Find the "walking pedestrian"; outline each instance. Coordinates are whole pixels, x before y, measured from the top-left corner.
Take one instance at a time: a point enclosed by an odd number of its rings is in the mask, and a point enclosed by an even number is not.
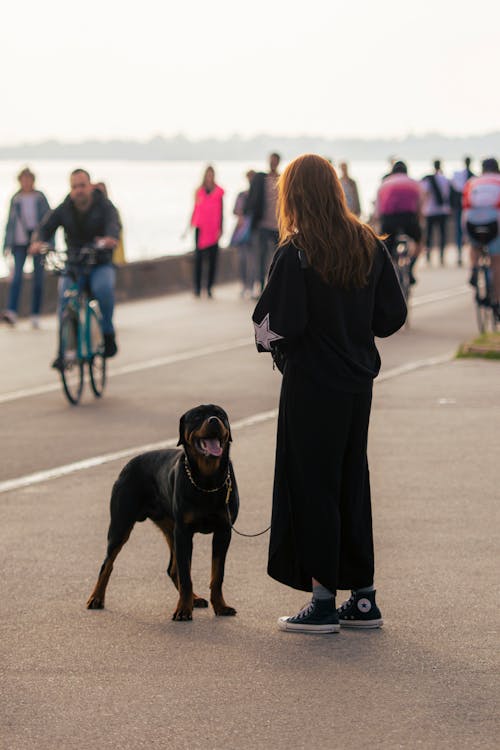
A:
[[[208,166],[205,171],[202,182],[195,194],[195,203],[191,219],[191,226],[195,228],[194,292],[198,298],[201,293],[203,268],[205,260],[207,264],[207,277],[206,286],[208,298],[212,298],[212,289],[215,278],[219,245],[219,240],[222,234],[223,222],[223,199],[224,191],[215,181],[215,171],[212,166]]]
[[[440,263],[444,266],[444,257],[446,242],[446,231],[447,223],[450,212],[450,185],[449,181],[441,171],[441,160],[435,160],[433,164],[434,168],[434,173],[424,177],[421,181],[424,192],[423,215],[426,222],[426,251],[427,261],[430,263],[432,246],[434,235],[434,230],[437,229],[439,236],[439,245]]]
[[[345,161],[340,164],[341,175],[340,182],[345,195],[347,205],[349,209],[355,216],[359,218],[361,213],[359,194],[356,181],[349,176],[348,169],[348,165]]]
[[[251,183],[255,174],[255,170],[249,170],[246,175],[250,187],[246,190],[240,192],[237,196],[234,207],[233,213],[238,219],[231,238],[230,245],[236,248],[239,256],[239,266],[241,285],[242,283],[241,296],[244,298],[251,298],[255,275],[254,248],[251,241],[251,218],[245,215],[245,210]]]
[[[281,159],[280,154],[272,153],[269,158],[269,173],[259,172],[255,174],[250,187],[246,210],[246,214],[251,217],[252,235],[252,240],[255,244],[257,261],[256,278],[260,292],[264,287],[270,260],[278,242],[278,226],[276,214],[277,186],[279,175],[278,169]]]
[[[5,234],[4,247],[4,255],[12,254],[14,261],[14,271],[9,290],[7,309],[2,313],[1,318],[13,327],[17,323],[18,309],[23,280],[23,271],[33,231],[50,208],[48,201],[44,194],[35,188],[35,174],[28,168],[23,168],[18,176],[20,188],[11,199]],[[43,259],[39,252],[32,255],[33,263],[31,314],[31,321],[33,328],[39,328],[39,321],[43,298],[43,288],[44,274]]]
[[[367,439],[373,380],[379,372],[380,358],[373,336],[389,336],[402,326],[406,317],[406,306],[393,263],[374,231],[348,211],[340,181],[331,165],[318,155],[304,155],[294,160],[284,171],[278,187],[279,243],[266,286],[253,314],[258,351],[271,351],[276,364],[283,373],[279,412],[268,574],[289,587],[314,593],[311,602],[294,616],[279,618],[280,629],[305,632],[338,632],[340,626],[379,627],[383,620],[375,600],[370,487],[367,457]],[[351,598],[337,610],[335,599],[337,589],[352,589]]]
[[[471,162],[471,157],[465,157],[464,162],[464,168],[454,172],[450,182],[450,202],[453,216],[455,231],[455,239],[457,247],[458,261],[458,266],[462,266],[462,251],[463,239],[462,216],[462,199],[465,183],[471,178],[475,176],[470,168]]]

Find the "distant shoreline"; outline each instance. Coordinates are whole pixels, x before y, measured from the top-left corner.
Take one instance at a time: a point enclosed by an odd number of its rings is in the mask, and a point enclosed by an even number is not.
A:
[[[0,147],[0,160],[21,159],[36,159],[59,160],[74,159],[152,161],[178,161],[221,160],[234,161],[264,159],[271,151],[278,151],[286,159],[307,152],[319,153],[328,158],[370,161],[387,159],[391,155],[417,160],[434,158],[459,159],[468,154],[476,158],[500,154],[500,131],[481,135],[457,137],[432,134],[394,139],[329,138],[308,136],[298,137],[274,136],[263,134],[247,140],[237,136],[222,140],[211,138],[194,141],[181,135],[168,138],[158,136],[145,142],[119,139],[100,141],[89,139],[76,143],[67,143],[51,140]]]

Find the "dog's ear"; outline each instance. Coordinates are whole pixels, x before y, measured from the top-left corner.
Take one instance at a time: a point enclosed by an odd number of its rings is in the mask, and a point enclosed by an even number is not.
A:
[[[184,432],[185,428],[185,414],[181,416],[179,423],[179,439],[177,445],[177,446],[184,445],[185,443],[185,436]]]

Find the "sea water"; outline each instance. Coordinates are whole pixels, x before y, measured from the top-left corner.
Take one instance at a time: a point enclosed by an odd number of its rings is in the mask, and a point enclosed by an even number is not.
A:
[[[16,176],[22,167],[29,166],[36,175],[36,187],[44,192],[52,208],[58,205],[68,193],[69,173],[80,165],[89,172],[93,181],[106,183],[110,198],[119,210],[123,222],[126,259],[132,261],[185,253],[194,248],[194,235],[189,226],[195,190],[199,185],[208,162],[192,161],[102,161],[28,160],[24,163],[17,160],[0,161],[0,227],[2,247],[9,200],[18,187]],[[220,245],[227,245],[235,224],[233,212],[235,200],[239,192],[247,187],[245,175],[249,169],[266,171],[266,161],[247,161],[217,161],[213,163],[216,174],[216,182],[225,190],[224,203],[224,233]],[[382,177],[389,169],[388,163],[383,161],[351,161],[349,165],[350,176],[357,181],[364,219],[370,215],[376,193]],[[419,179],[431,171],[431,163],[415,161],[408,163],[409,175]],[[460,168],[460,161],[444,163],[444,173],[450,176],[454,170]],[[8,265],[0,259],[0,276],[8,273]],[[57,235],[57,247],[64,247],[62,232]]]

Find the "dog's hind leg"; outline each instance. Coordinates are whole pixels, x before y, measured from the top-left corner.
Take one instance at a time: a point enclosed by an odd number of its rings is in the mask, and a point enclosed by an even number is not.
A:
[[[120,551],[128,539],[135,523],[135,519],[129,523],[125,522],[121,518],[119,524],[113,517],[108,532],[108,542],[107,555],[101,567],[96,584],[92,593],[87,601],[87,609],[103,609],[106,589],[113,568],[114,562]]]
[[[236,610],[226,604],[222,592],[222,586],[224,575],[225,561],[231,537],[231,531],[229,527],[228,529],[218,530],[214,532],[212,543],[212,573],[210,585],[211,593],[210,600],[216,615],[221,616],[232,616],[236,615]]]
[[[170,552],[170,558],[167,573],[178,591],[179,588],[177,563],[175,554],[173,532],[173,522],[169,519],[162,519],[161,521],[153,521],[163,533],[167,541]],[[208,601],[194,593],[193,594],[193,608],[208,608]]]

